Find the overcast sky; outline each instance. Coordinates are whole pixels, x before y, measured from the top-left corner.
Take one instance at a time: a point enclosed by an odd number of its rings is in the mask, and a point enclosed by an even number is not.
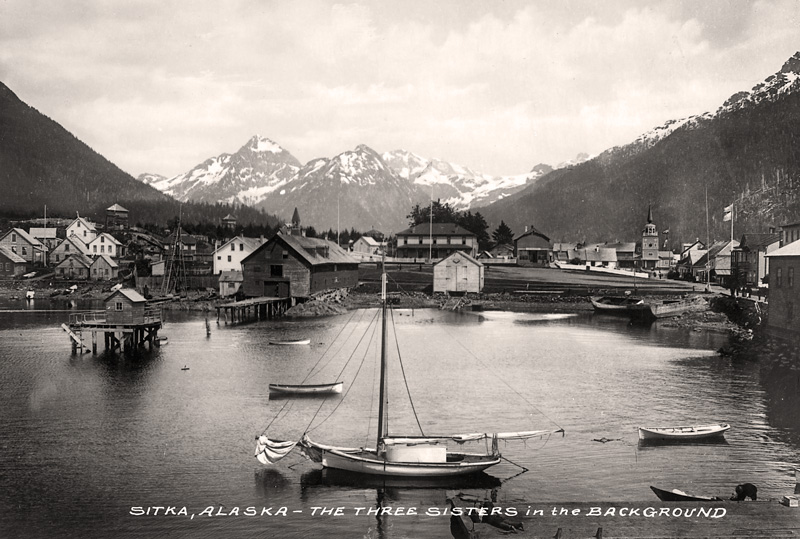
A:
[[[714,110],[733,93],[748,89],[775,71],[800,48],[800,1],[638,1],[394,0],[345,3],[299,0],[212,1],[208,0],[70,1],[0,0],[0,79],[25,102],[56,121],[134,177],[146,171],[169,176],[184,172],[212,156],[237,150],[255,133],[272,139],[304,163],[316,157],[331,157],[364,143],[379,152],[403,148],[428,158],[438,158],[494,175],[525,173],[538,163],[556,164],[583,152],[594,154],[630,140],[665,121]]]

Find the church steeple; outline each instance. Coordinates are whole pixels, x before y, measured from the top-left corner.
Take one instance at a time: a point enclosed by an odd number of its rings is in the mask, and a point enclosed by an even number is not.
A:
[[[651,205],[648,205],[648,209],[647,224],[652,224],[653,222]]]

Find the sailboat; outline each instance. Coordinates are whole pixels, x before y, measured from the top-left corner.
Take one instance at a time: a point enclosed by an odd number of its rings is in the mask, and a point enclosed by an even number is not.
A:
[[[499,450],[499,440],[523,440],[558,433],[564,433],[564,429],[493,433],[476,433],[430,436],[410,436],[390,435],[388,428],[389,411],[387,373],[389,368],[387,362],[387,296],[386,291],[387,277],[384,269],[382,274],[381,339],[378,424],[375,448],[332,446],[313,441],[306,432],[299,442],[273,441],[263,434],[257,438],[256,457],[263,463],[274,462],[286,455],[297,444],[310,460],[320,463],[325,468],[378,476],[402,478],[437,478],[475,474],[500,463],[503,458]],[[451,451],[447,444],[461,444],[484,440],[488,451],[481,453]]]

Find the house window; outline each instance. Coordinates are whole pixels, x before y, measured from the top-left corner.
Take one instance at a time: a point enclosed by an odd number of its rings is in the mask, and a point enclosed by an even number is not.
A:
[[[12,246],[11,248],[13,253],[16,253],[17,251],[16,246]]]
[[[421,236],[418,239],[418,243],[421,244],[423,243],[423,240]]]
[[[231,255],[228,255],[227,257],[227,261],[230,262],[232,261],[232,259]]]
[[[271,265],[270,268],[270,276],[273,277],[283,277],[283,266],[281,265]]]
[[[93,245],[93,252],[96,253],[97,251],[97,245]]]
[[[217,260],[221,260],[221,256],[219,256],[218,255]]]
[[[282,252],[282,258],[284,259],[288,259],[288,251],[284,250]]]
[[[16,233],[12,233],[11,238],[12,243],[16,243],[17,239]]]
[[[115,302],[115,311],[123,311],[123,302],[119,301]]]
[[[235,244],[232,243],[231,246],[231,251],[235,251]]]
[[[466,245],[467,241],[467,238],[462,236],[462,245]]]
[[[60,255],[56,254],[55,257],[55,261],[58,262],[59,262],[60,258]]]
[[[438,241],[438,240],[435,236],[433,239],[433,244],[436,245]]]
[[[22,255],[27,255],[27,249],[24,245],[22,248]]]
[[[240,243],[239,245],[240,249],[239,247],[240,252],[243,251],[243,243]]]
[[[448,236],[447,239],[447,243],[448,245],[451,244],[451,237]]]
[[[790,266],[787,270],[787,286],[791,288],[792,286],[793,288],[794,276],[794,268]]]
[[[101,243],[104,243],[104,238],[105,240],[104,236],[101,236],[100,239],[101,239]]]
[[[65,246],[65,251],[70,251],[70,246],[71,245],[67,244]]]
[[[99,252],[104,253],[105,251],[105,246],[101,246],[101,251]]]
[[[776,273],[776,287],[780,288],[782,285],[782,268],[777,268]]]

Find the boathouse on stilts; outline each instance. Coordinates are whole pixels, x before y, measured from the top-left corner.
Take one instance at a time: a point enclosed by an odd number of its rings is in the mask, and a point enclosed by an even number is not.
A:
[[[135,350],[146,345],[150,348],[159,345],[158,331],[162,326],[162,314],[160,306],[148,303],[146,299],[133,289],[119,289],[105,299],[105,309],[101,311],[92,311],[70,314],[69,325],[62,324],[62,327],[69,335],[73,353],[87,351],[97,352],[97,345],[100,335],[102,335],[105,350],[122,353]],[[87,336],[90,340],[91,348],[87,343]]]

